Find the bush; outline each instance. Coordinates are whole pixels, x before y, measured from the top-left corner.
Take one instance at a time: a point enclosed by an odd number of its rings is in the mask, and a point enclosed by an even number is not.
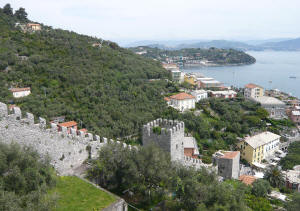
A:
[[[271,191],[271,187],[269,182],[265,180],[261,179],[259,179],[255,181],[252,185],[252,194],[256,196],[257,197],[266,197],[268,193],[272,192]]]

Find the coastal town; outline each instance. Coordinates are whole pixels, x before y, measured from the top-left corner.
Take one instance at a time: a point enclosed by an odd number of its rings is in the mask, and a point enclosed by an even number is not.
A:
[[[268,131],[263,131],[257,132],[251,136],[247,136],[244,138],[240,138],[235,147],[236,151],[232,151],[220,150],[213,155],[214,164],[216,165],[218,173],[222,179],[238,179],[250,186],[256,179],[264,178],[264,171],[271,166],[275,166],[279,165],[279,161],[286,156],[288,147],[292,143],[296,141],[300,141],[300,112],[299,99],[277,90],[266,90],[261,86],[251,83],[245,85],[244,88],[226,87],[220,82],[213,78],[204,76],[200,74],[186,73],[182,72],[176,64],[170,64],[166,63],[162,66],[170,72],[175,83],[187,83],[191,85],[191,89],[182,88],[182,92],[163,98],[169,106],[181,112],[196,109],[196,104],[210,98],[218,98],[230,100],[238,97],[238,94],[243,95],[245,99],[257,103],[262,107],[267,110],[269,114],[269,118],[278,120],[289,119],[293,122],[295,126],[293,130],[292,135],[283,133],[279,135]],[[286,187],[293,189],[300,192],[300,168],[298,165],[292,170],[283,171],[286,182]],[[272,193],[274,197],[283,200],[287,197],[279,193]],[[251,165],[249,166],[239,163],[241,159],[245,160]],[[288,139],[283,142],[283,136]]]

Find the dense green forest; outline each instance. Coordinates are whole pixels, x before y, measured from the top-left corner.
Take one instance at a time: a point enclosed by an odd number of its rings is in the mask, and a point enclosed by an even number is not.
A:
[[[136,53],[139,52],[146,52],[142,55],[148,58],[156,59],[165,63],[168,59],[172,59],[174,62],[184,66],[189,63],[190,60],[208,60],[214,64],[221,65],[227,65],[248,64],[252,64],[256,62],[255,58],[245,53],[245,52],[232,49],[225,49],[211,48],[207,49],[203,48],[189,48],[177,50],[164,50],[157,48],[153,48],[145,46],[130,48],[129,49]]]
[[[161,112],[165,110],[166,106],[160,94],[166,89],[167,82],[163,81],[149,81],[149,79],[161,79],[170,77],[168,72],[162,68],[160,63],[137,55],[128,50],[121,48],[115,43],[104,40],[101,47],[93,47],[92,43],[101,43],[102,40],[68,31],[43,26],[43,30],[32,33],[24,33],[14,26],[16,22],[28,22],[25,14],[21,18],[7,9],[0,9],[0,101],[7,103],[14,103],[20,106],[24,110],[32,112],[37,116],[42,116],[48,118],[65,115],[67,120],[74,120],[83,124],[82,126],[103,136],[112,137],[119,137],[136,133],[143,123],[159,117]],[[12,87],[31,87],[32,94],[26,98],[18,99],[13,99],[12,95],[8,89]]]
[[[49,160],[40,158],[39,154],[30,148],[21,148],[17,145],[8,145],[0,143],[0,210],[11,211],[42,211],[52,210],[56,202],[55,197],[46,197],[47,194],[47,190],[55,185],[55,181],[53,168],[49,165]]]

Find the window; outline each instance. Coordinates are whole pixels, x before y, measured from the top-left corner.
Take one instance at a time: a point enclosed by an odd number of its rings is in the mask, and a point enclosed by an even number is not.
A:
[[[178,149],[178,145],[176,143],[176,149]]]

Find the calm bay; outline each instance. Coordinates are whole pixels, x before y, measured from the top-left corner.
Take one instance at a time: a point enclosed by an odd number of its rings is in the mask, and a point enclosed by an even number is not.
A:
[[[183,69],[183,71],[188,73],[192,72],[196,73],[200,73],[208,77],[212,77],[224,83],[224,85],[229,86],[243,87],[246,83],[254,83],[262,86],[267,89],[278,89],[282,91],[290,94],[299,98],[300,98],[300,52],[282,51],[249,51],[247,53],[256,58],[256,63],[252,65],[236,66],[208,67],[197,67],[193,68]]]

